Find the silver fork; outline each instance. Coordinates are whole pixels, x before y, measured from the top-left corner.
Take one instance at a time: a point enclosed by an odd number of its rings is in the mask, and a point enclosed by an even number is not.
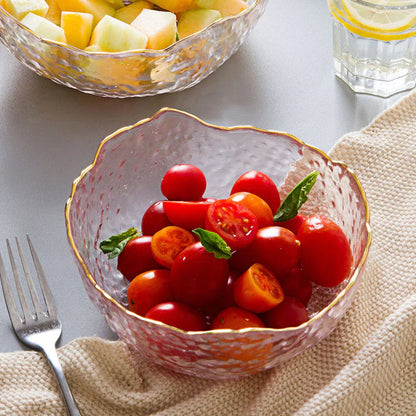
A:
[[[16,266],[10,243],[7,238],[6,243],[18,296],[24,317],[19,315],[6,273],[3,261],[0,254],[0,278],[3,290],[5,301],[13,328],[20,341],[29,347],[43,352],[54,372],[59,385],[62,396],[66,404],[69,415],[74,416],[81,416],[67,382],[57,355],[56,343],[61,335],[62,328],[52,294],[48,285],[40,262],[28,235],[27,240],[46,308],[46,312],[41,303],[18,240],[16,236],[16,245],[34,309],[33,315],[24,291],[22,280]]]

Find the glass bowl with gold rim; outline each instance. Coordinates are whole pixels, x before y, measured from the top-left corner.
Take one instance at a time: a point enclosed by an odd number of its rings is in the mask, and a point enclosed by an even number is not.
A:
[[[207,124],[191,114],[172,109],[162,109],[152,117],[117,131],[102,141],[93,161],[74,182],[65,210],[67,234],[73,254],[88,295],[104,316],[112,330],[134,350],[138,351],[153,362],[178,372],[216,379],[234,378],[251,374],[274,367],[313,346],[332,331],[351,304],[362,276],[370,244],[369,208],[362,188],[356,177],[343,163],[332,160],[321,151],[286,133],[249,127],[226,128]],[[348,279],[335,288],[315,287],[308,307],[309,321],[297,327],[284,329],[267,329],[221,330],[197,332],[187,332],[136,315],[128,310],[126,293],[129,282],[117,271],[117,261],[108,259],[99,249],[99,242],[133,226],[140,228],[141,217],[150,204],[163,198],[160,189],[160,182],[166,170],[178,163],[190,163],[202,169],[207,179],[206,195],[219,198],[228,196],[233,183],[243,172],[252,169],[263,171],[278,184],[282,197],[310,172],[316,169],[321,174],[301,211],[305,214],[320,213],[334,220],[341,226],[348,238],[353,252],[353,269]]]
[[[247,0],[249,7],[238,15],[220,19],[203,30],[185,38],[162,50],[142,50],[116,53],[96,52],[89,52],[67,45],[42,39],[31,31],[1,7],[0,0],[0,40],[18,60],[38,74],[58,83],[90,94],[107,97],[139,97],[183,90],[198,83],[214,71],[236,52],[258,21],[265,9],[268,0]]]

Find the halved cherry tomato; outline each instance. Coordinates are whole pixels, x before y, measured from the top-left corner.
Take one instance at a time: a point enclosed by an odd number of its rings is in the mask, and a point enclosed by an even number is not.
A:
[[[163,228],[168,226],[172,224],[167,217],[164,210],[163,201],[157,201],[148,208],[145,212],[142,218],[141,225],[141,230],[143,235],[152,235]]]
[[[267,203],[261,198],[253,193],[245,192],[238,192],[231,195],[228,199],[238,203],[244,206],[254,213],[257,219],[258,223],[258,227],[261,228],[273,225],[273,214],[271,209]]]
[[[131,282],[127,291],[127,298],[129,305],[129,310],[139,315],[144,316],[151,308],[160,303],[172,300],[172,295],[169,283],[169,270],[163,269],[156,269],[147,271],[136,276]]]
[[[256,216],[247,208],[231,200],[217,200],[208,207],[205,229],[215,232],[221,236],[232,249],[237,249],[249,245],[255,238],[258,228],[258,224]]]
[[[255,170],[252,170],[245,173],[238,178],[231,189],[231,194],[243,191],[252,193],[258,196],[268,203],[274,215],[276,213],[280,205],[280,197],[278,189],[272,179],[263,173]]]
[[[211,329],[231,329],[236,330],[245,328],[260,327],[265,327],[265,326],[261,319],[255,314],[245,310],[238,307],[232,306],[221,311],[213,321]]]
[[[166,302],[157,305],[150,309],[145,316],[146,318],[158,321],[177,328],[187,331],[203,331],[207,329],[204,317],[197,310],[190,306],[179,302]]]
[[[257,313],[262,313],[278,305],[284,298],[284,292],[277,278],[263,265],[259,263],[255,263],[234,282],[234,298],[237,305],[246,310]]]
[[[161,182],[161,190],[164,196],[169,200],[173,200],[196,201],[201,199],[206,188],[206,179],[204,173],[198,168],[192,165],[186,164],[179,164],[170,168],[165,174]]]
[[[279,278],[280,283],[286,296],[294,297],[302,302],[306,306],[311,298],[312,292],[312,284],[308,277],[305,274],[300,267],[294,267],[289,273]]]
[[[170,268],[178,255],[187,247],[195,242],[193,235],[188,231],[181,227],[175,226],[169,226],[160,230],[152,236],[151,249],[154,259],[159,263],[168,268]]]
[[[341,228],[331,220],[320,215],[314,215],[307,218],[303,223],[298,232],[298,237],[301,243],[301,261],[302,267],[308,278],[317,284],[326,287],[332,287],[337,285],[347,278],[350,273],[353,259],[351,249],[348,240]]]
[[[274,308],[268,311],[262,315],[262,318],[267,327],[279,329],[279,328],[296,327],[300,325],[308,320],[308,314],[306,309],[303,303],[296,299],[291,297],[286,297],[283,302],[278,305]]]
[[[301,214],[297,214],[295,217],[287,221],[275,222],[274,225],[289,229],[291,231],[295,234],[297,234],[301,225],[306,218],[305,216]]]
[[[123,250],[119,255],[117,259],[117,268],[127,280],[132,281],[134,277],[143,272],[152,269],[159,269],[163,266],[157,262],[152,255],[151,246],[152,236],[141,236],[131,239],[126,245]]]
[[[164,210],[170,222],[173,224],[184,228],[190,230],[197,228],[205,228],[205,220],[208,207],[216,200],[212,198],[207,198],[199,201],[163,201]]]

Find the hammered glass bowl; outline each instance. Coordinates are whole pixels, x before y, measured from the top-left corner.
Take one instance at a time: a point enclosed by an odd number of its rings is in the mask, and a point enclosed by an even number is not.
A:
[[[88,52],[69,46],[41,39],[8,13],[0,5],[0,40],[18,60],[38,74],[58,83],[86,93],[108,97],[139,97],[183,90],[198,83],[214,71],[236,52],[258,21],[265,9],[268,0],[247,0],[249,7],[238,15],[222,19],[203,30],[179,41],[164,50],[147,50],[116,53],[102,53]]]
[[[313,346],[332,331],[351,304],[363,273],[371,238],[368,207],[363,190],[354,174],[341,162],[333,161],[321,151],[304,143],[289,134],[246,127],[227,128],[210,125],[189,114],[171,109],[162,109],[153,117],[121,129],[105,139],[100,145],[94,160],[74,182],[65,212],[68,239],[88,295],[105,317],[112,330],[133,349],[157,364],[182,373],[216,379],[234,378],[251,374],[274,367]],[[242,173],[252,169],[263,171],[278,184],[282,196],[311,171],[316,170],[321,173],[301,212],[307,214],[320,213],[336,221],[348,236],[354,257],[353,270],[349,278],[337,287],[329,289],[316,286],[308,306],[310,320],[298,327],[285,329],[255,329],[187,332],[135,315],[127,310],[126,294],[128,283],[117,270],[117,260],[111,260],[98,249],[99,242],[132,226],[140,228],[141,216],[151,203],[164,198],[160,191],[160,181],[166,170],[177,163],[190,163],[202,169],[207,176],[207,196],[220,198],[228,196],[233,183]]]

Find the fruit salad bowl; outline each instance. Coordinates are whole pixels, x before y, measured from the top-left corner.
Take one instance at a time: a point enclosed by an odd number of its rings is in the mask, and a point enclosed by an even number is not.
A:
[[[105,317],[112,330],[132,348],[154,362],[172,370],[192,375],[217,379],[234,378],[251,374],[274,367],[315,345],[332,331],[350,306],[363,275],[363,271],[371,241],[368,204],[363,190],[356,176],[341,162],[333,161],[321,151],[286,133],[262,130],[254,127],[220,127],[208,124],[190,114],[171,109],[162,109],[151,118],[143,120],[132,126],[124,127],[105,139],[100,145],[93,161],[74,182],[65,210],[67,234],[72,252],[89,297]],[[197,166],[204,171],[207,179],[207,194],[215,198],[226,198],[232,184],[241,173],[251,169],[261,170],[276,182],[282,196],[311,171],[318,171],[319,175],[314,187],[301,211],[305,215],[320,213],[335,221],[343,230],[348,239],[353,255],[351,275],[339,285],[331,288],[315,287],[308,308],[308,321],[296,327],[282,329],[248,328],[237,330],[185,331],[137,315],[128,310],[127,291],[129,282],[118,272],[116,259],[111,260],[98,248],[101,241],[133,226],[140,226],[140,220],[148,206],[155,201],[163,199],[160,188],[160,181],[167,169],[178,163],[187,163]]]
[[[236,52],[260,18],[264,11],[268,0],[247,0],[248,7],[237,15],[218,20],[199,32],[184,38],[161,50],[144,49],[118,53],[88,51],[60,43],[42,39],[10,14],[0,5],[0,40],[18,60],[38,74],[55,82],[90,94],[107,97],[141,97],[183,90],[198,83],[214,71]]]

